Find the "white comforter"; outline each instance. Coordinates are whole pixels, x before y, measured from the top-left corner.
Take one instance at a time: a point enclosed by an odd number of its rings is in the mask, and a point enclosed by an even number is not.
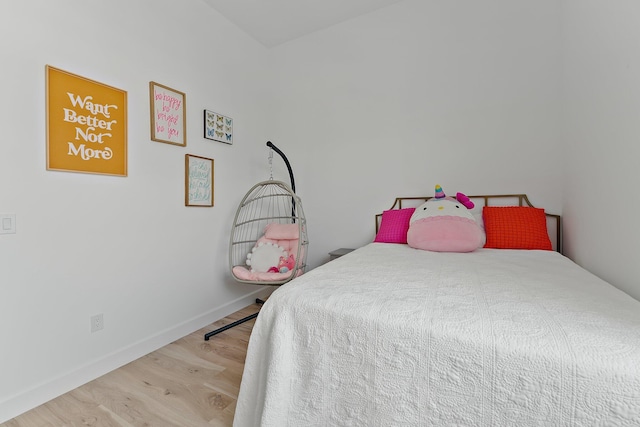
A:
[[[235,427],[275,426],[640,426],[640,303],[555,252],[538,251],[480,250],[467,254],[426,252],[400,245],[373,243],[312,271],[277,289],[263,307],[252,332],[234,423]]]

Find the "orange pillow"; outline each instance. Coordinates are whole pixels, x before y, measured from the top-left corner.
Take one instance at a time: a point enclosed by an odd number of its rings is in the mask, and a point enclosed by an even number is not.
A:
[[[506,249],[531,249],[552,250],[552,245],[548,235],[544,210],[539,208],[510,206],[500,207],[490,207],[484,206],[483,215],[486,233],[486,241],[485,248]]]

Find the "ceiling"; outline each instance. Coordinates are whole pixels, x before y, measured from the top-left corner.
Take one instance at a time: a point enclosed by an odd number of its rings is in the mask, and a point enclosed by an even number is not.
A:
[[[266,47],[273,47],[294,39],[373,11],[380,8],[402,1],[403,0],[202,0],[216,10],[241,29]]]

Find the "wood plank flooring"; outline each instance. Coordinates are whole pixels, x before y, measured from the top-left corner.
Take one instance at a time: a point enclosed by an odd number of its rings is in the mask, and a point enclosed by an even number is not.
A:
[[[70,427],[82,426],[109,427],[168,427],[231,426],[240,384],[248,342],[255,319],[244,323],[212,337],[208,342],[203,339],[205,333],[254,313],[261,307],[254,304],[145,356],[0,425],[0,427]]]

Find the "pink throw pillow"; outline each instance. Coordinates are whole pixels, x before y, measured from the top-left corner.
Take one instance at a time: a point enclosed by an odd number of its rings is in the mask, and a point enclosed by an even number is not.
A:
[[[299,239],[299,228],[298,224],[289,224],[269,223],[265,228],[264,232],[264,236],[269,239],[278,240],[289,239],[287,240]]]
[[[388,210],[383,212],[379,230],[375,238],[374,242],[387,243],[396,243],[407,244],[407,232],[409,228],[409,221],[415,210],[415,208],[405,208],[403,209]]]
[[[472,219],[456,216],[435,216],[431,217],[419,219],[411,224],[408,234],[408,245],[414,248],[431,251],[442,252],[469,252],[473,251],[481,246],[482,240],[481,231],[477,223]]]
[[[407,236],[409,246],[418,249],[440,252],[470,252],[480,247],[482,242],[482,231],[472,214],[465,205],[455,199],[447,197],[432,198],[417,208],[410,221],[410,225]]]

